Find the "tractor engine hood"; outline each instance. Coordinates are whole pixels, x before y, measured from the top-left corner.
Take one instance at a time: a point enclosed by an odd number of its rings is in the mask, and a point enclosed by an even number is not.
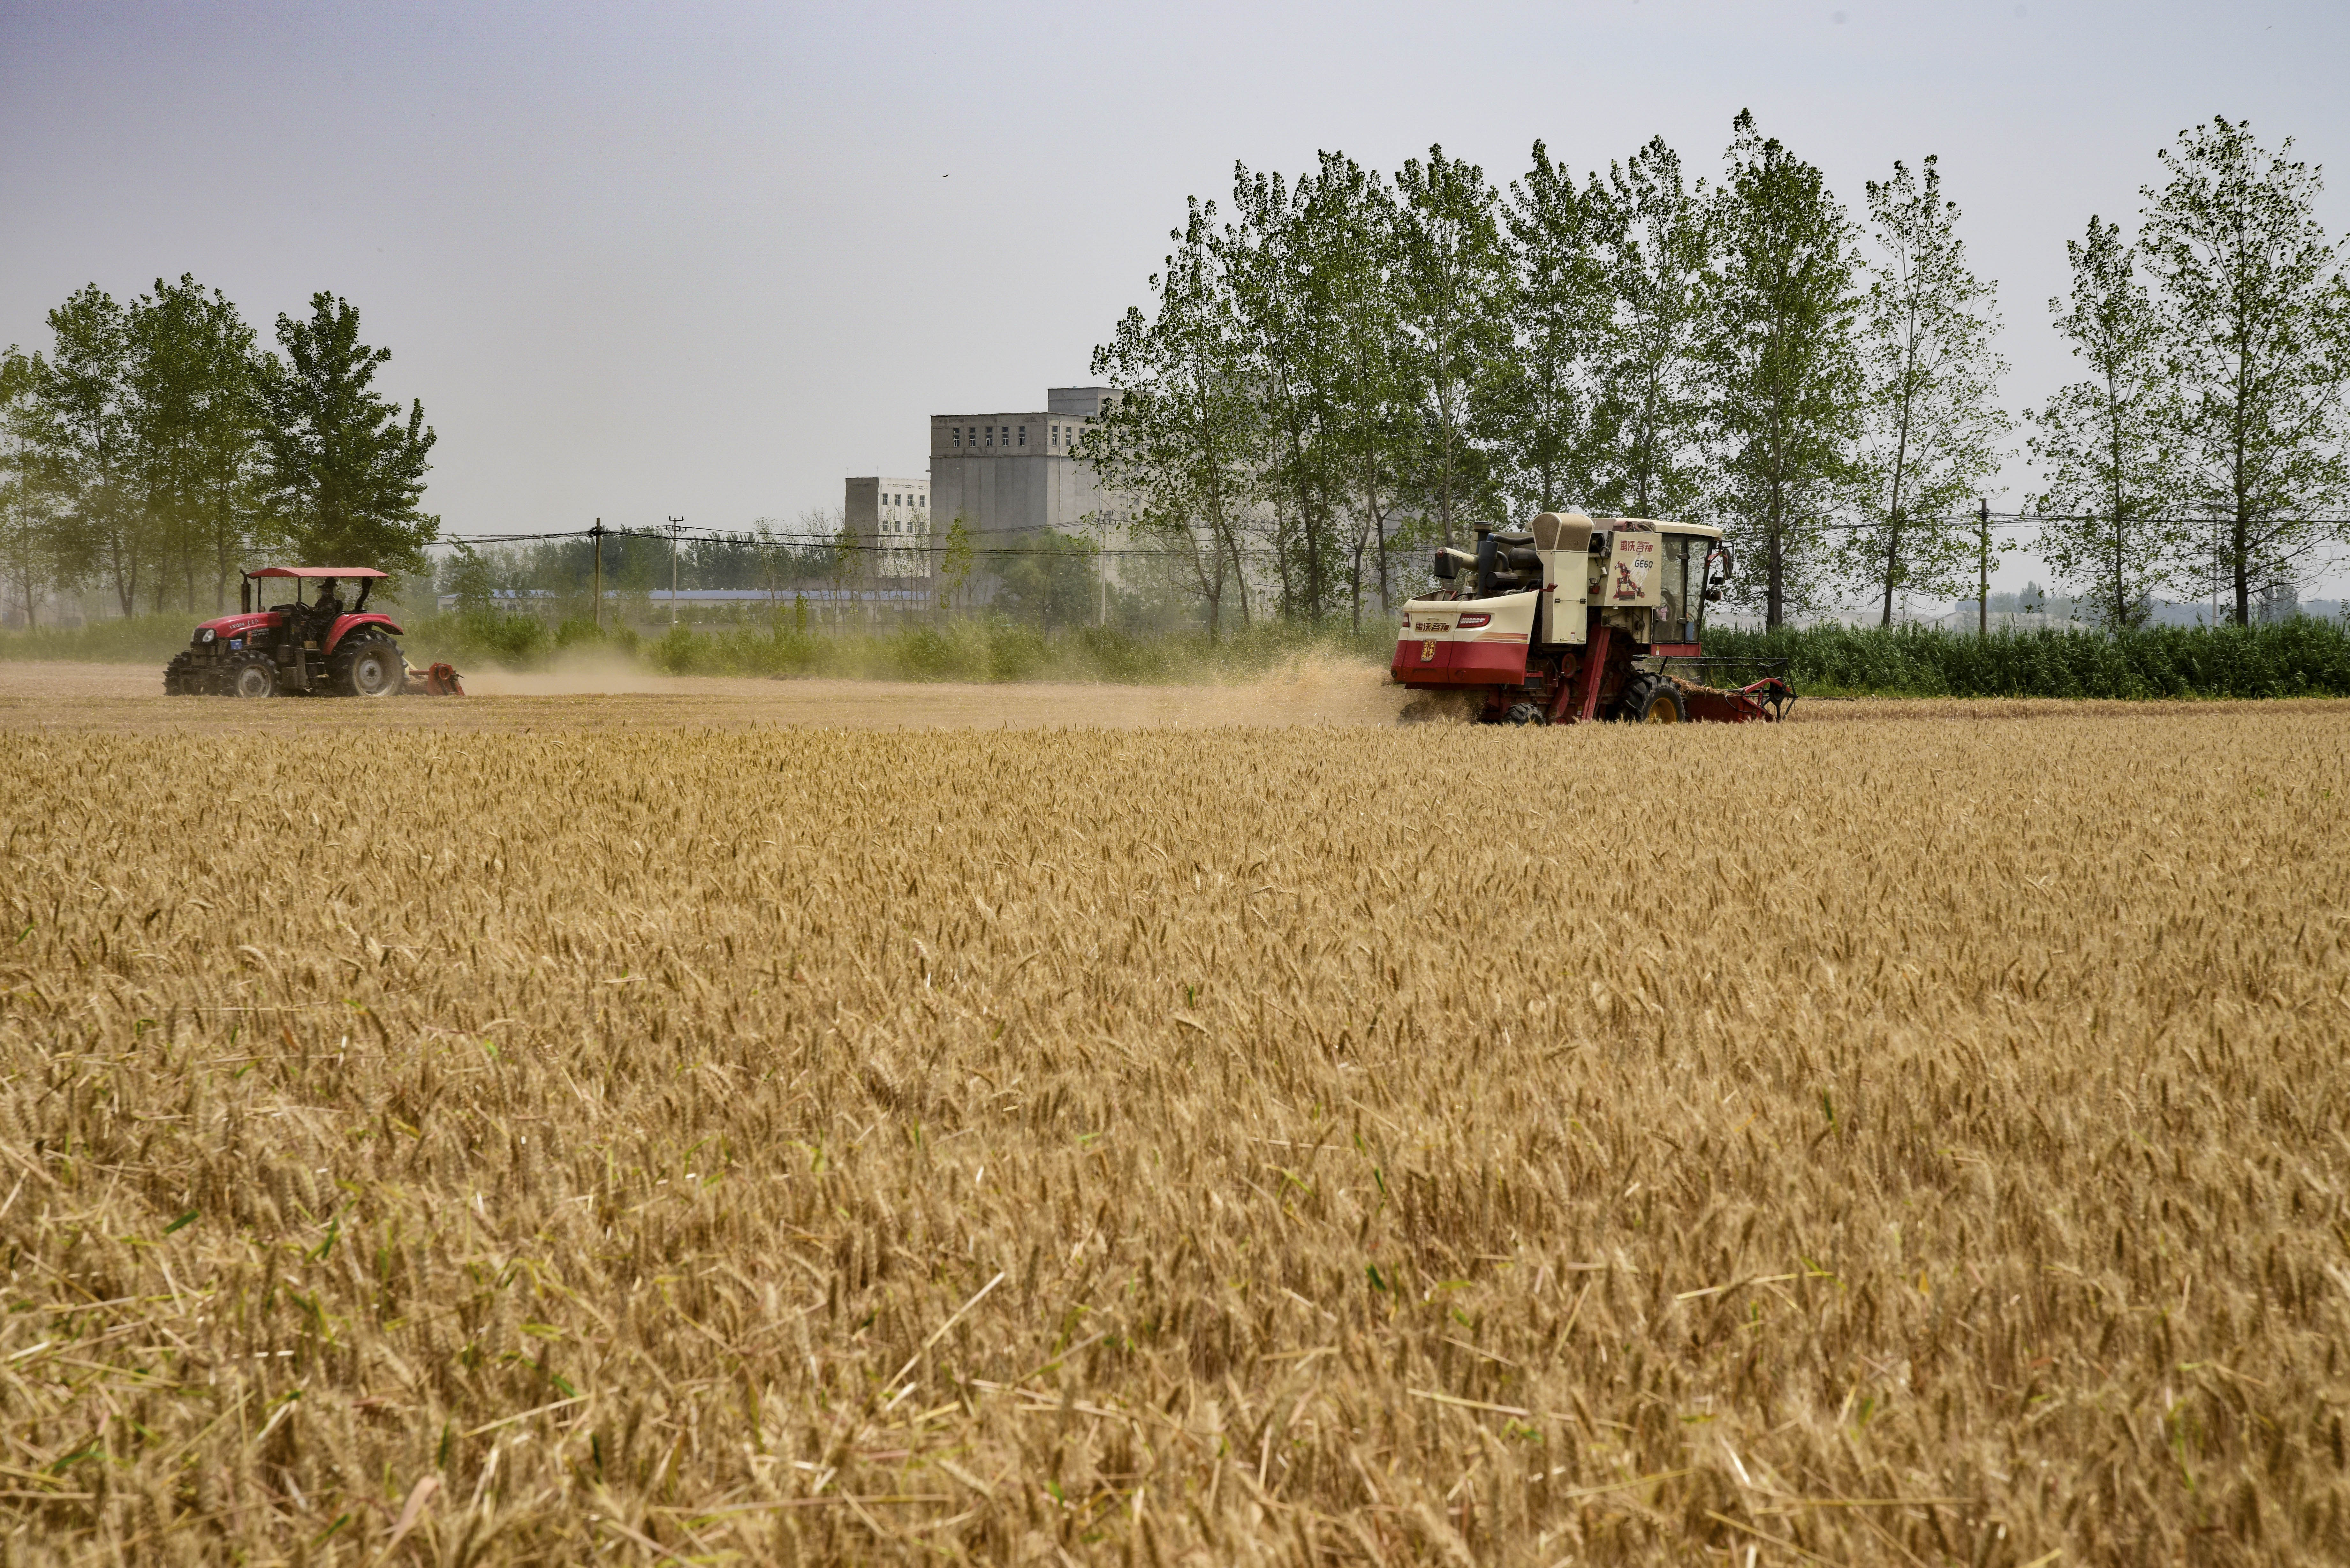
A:
[[[207,631],[212,634],[212,641],[224,643],[231,639],[246,636],[253,631],[275,626],[280,618],[266,611],[228,615],[203,623],[195,630],[192,640],[198,643],[205,642]]]

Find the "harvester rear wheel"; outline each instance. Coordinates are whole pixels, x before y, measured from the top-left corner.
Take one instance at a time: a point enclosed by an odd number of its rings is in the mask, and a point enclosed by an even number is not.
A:
[[[1505,724],[1516,726],[1536,725],[1544,722],[1544,717],[1543,711],[1536,703],[1522,701],[1511,705],[1503,715],[1500,722]]]
[[[1678,686],[1659,675],[1642,674],[1628,683],[1615,714],[1622,722],[1657,724],[1679,723],[1687,721],[1686,706]]]
[[[396,645],[381,635],[360,635],[338,647],[329,661],[329,688],[338,693],[359,697],[381,697],[399,691],[403,682],[404,662]]]
[[[234,658],[227,677],[228,694],[240,698],[265,698],[276,696],[278,691],[277,676],[274,664],[265,652],[249,650]]]

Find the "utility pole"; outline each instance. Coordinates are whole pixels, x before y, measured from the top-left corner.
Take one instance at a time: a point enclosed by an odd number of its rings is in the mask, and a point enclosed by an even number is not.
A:
[[[672,538],[672,587],[671,606],[671,628],[675,628],[677,620],[678,569],[679,542],[682,516],[671,516],[667,520],[671,524]]]
[[[1979,498],[1979,637],[1988,638],[1988,566],[1990,551],[1990,517],[1987,498]]]
[[[593,615],[596,628],[600,635],[601,583],[602,577],[601,545],[605,531],[602,527],[600,517],[597,517],[594,527],[589,531],[594,543],[593,591]]]

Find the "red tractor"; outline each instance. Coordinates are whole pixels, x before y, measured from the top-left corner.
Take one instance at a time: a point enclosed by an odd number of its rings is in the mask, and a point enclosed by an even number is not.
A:
[[[374,568],[271,566],[243,574],[240,612],[206,622],[195,630],[190,648],[171,659],[162,677],[166,695],[228,695],[258,699],[286,693],[379,697],[400,692],[406,685],[406,664],[393,638],[402,631],[388,616],[365,610],[371,586],[387,575]],[[255,607],[263,579],[294,579],[292,602]],[[346,608],[335,589],[343,579],[358,582],[357,600]],[[307,604],[303,593],[314,582],[317,587]]]
[[[1776,673],[1735,688],[1717,688],[1700,679],[1726,661],[1701,659],[1698,635],[1701,606],[1719,597],[1731,564],[1720,530],[1699,524],[1543,513],[1527,528],[1496,532],[1481,524],[1474,553],[1448,547],[1438,552],[1434,575],[1450,587],[1408,603],[1391,668],[1392,680],[1414,691],[1465,696],[1479,722],[1524,724],[1573,722],[1602,718],[1644,722],[1776,721],[1794,700],[1793,689]]]

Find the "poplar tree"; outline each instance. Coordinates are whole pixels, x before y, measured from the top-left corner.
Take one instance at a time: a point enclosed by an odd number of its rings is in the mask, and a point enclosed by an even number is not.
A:
[[[1866,401],[1856,498],[1863,523],[1845,538],[1846,570],[1880,597],[1880,625],[1890,626],[1898,592],[1957,595],[1976,553],[1972,529],[1954,514],[1998,468],[2010,418],[1994,400],[2006,362],[1991,348],[1999,325],[1992,286],[1974,277],[1955,229],[1960,208],[1942,195],[1937,158],[1929,154],[1917,174],[1897,160],[1890,180],[1866,185],[1876,255],[1867,296],[1863,354]]]
[[[160,609],[166,567],[177,568],[191,608],[195,607],[199,572],[210,576],[215,609],[227,607],[226,585],[259,533],[258,483],[263,411],[255,332],[226,296],[184,275],[173,285],[158,280],[153,294],[133,300],[125,316],[130,348],[128,376],[140,503],[158,554],[151,597]]]
[[[1312,202],[1315,286],[1330,323],[1334,457],[1333,481],[1337,542],[1345,556],[1350,626],[1360,631],[1367,566],[1375,571],[1382,612],[1393,602],[1389,558],[1394,529],[1421,450],[1419,425],[1413,416],[1411,359],[1403,339],[1397,277],[1399,214],[1395,192],[1378,175],[1337,155],[1324,154]]]
[[[2350,461],[2345,461],[2345,381],[2350,381],[2350,290],[2342,275],[2341,251],[2314,216],[2323,171],[2289,159],[2291,139],[2272,156],[2257,146],[2247,122],[2220,119],[2187,130],[2159,155],[2169,178],[2161,190],[2148,187],[2139,246],[2165,300],[2166,364],[2184,397],[2182,452],[2189,501],[2223,519],[2213,554],[2232,587],[2232,619],[2248,624],[2254,590],[2346,531],[2324,518],[2350,499]]]
[[[1814,595],[1825,574],[1820,545],[1828,514],[1851,480],[1863,387],[1854,333],[1857,312],[1850,223],[1818,170],[1758,132],[1751,110],[1736,117],[1724,183],[1712,200],[1720,255],[1712,282],[1709,344],[1709,423],[1718,449],[1717,493],[1727,534],[1740,547],[1742,572],[1731,589],[1745,602],[1759,602],[1772,629]]]
[[[1499,483],[1514,516],[1589,503],[1599,443],[1595,419],[1599,396],[1592,368],[1608,343],[1612,303],[1596,231],[1614,216],[1602,191],[1579,191],[1570,169],[1554,163],[1544,142],[1537,140],[1529,173],[1511,186],[1503,217],[1518,283],[1512,296],[1511,344],[1487,381],[1485,431],[1496,455]]]
[[[2033,430],[2028,446],[2042,488],[2029,500],[2033,510],[2054,515],[2042,530],[2038,551],[2062,580],[2095,606],[2104,623],[2117,629],[2143,624],[2156,595],[2178,581],[2188,544],[2174,470],[2173,434],[2182,426],[2182,407],[2165,364],[2160,314],[2135,269],[2135,254],[2116,224],[2091,216],[2085,237],[2066,242],[2073,281],[2070,297],[2050,299],[2049,309],[2087,375],[2054,393],[2037,412],[2025,410]]]
[[[12,344],[0,358],[0,589],[21,608],[27,628],[37,627],[40,606],[47,593],[70,583],[66,541],[50,509],[36,472],[32,435],[35,426],[36,362]]]
[[[26,370],[30,397],[21,427],[29,480],[50,510],[71,556],[102,578],[124,617],[133,614],[142,576],[154,553],[140,497],[130,383],[131,343],[126,312],[111,296],[91,283],[47,314],[54,342],[49,356],[33,355]]]
[[[1478,166],[1446,157],[1440,146],[1432,146],[1426,162],[1409,159],[1396,177],[1399,211],[1396,277],[1399,314],[1422,429],[1419,497],[1442,543],[1454,544],[1463,525],[1498,511],[1475,431],[1497,368],[1507,358],[1514,277],[1502,226],[1499,198]]]
[[[1243,356],[1226,249],[1219,244],[1216,203],[1192,200],[1185,227],[1170,234],[1176,246],[1149,283],[1155,298],[1151,315],[1130,307],[1108,343],[1095,348],[1091,372],[1122,389],[1088,429],[1076,455],[1093,465],[1104,490],[1130,497],[1132,537],[1170,553],[1183,585],[1203,606],[1210,639],[1219,637],[1225,598],[1236,596],[1243,623],[1248,616],[1243,534],[1255,494],[1263,431]]]
[[[437,536],[439,519],[422,512],[421,504],[435,432],[422,423],[421,400],[412,401],[404,421],[398,405],[372,389],[376,371],[392,356],[359,341],[359,313],[346,301],[324,291],[313,296],[307,320],[279,315],[276,335],[286,358],[269,361],[261,391],[268,412],[266,482],[277,523],[297,553],[313,564],[370,566],[393,573],[424,569],[423,547]]]
[[[1686,185],[1679,155],[1658,136],[1621,165],[1611,163],[1605,186],[1595,181],[1586,198],[1588,228],[1611,301],[1608,335],[1601,345],[1597,374],[1602,389],[1597,425],[1604,439],[1595,466],[1596,503],[1608,510],[1643,518],[1680,514],[1700,504],[1705,479],[1699,441],[1703,410],[1709,269],[1711,244],[1706,182]]]

